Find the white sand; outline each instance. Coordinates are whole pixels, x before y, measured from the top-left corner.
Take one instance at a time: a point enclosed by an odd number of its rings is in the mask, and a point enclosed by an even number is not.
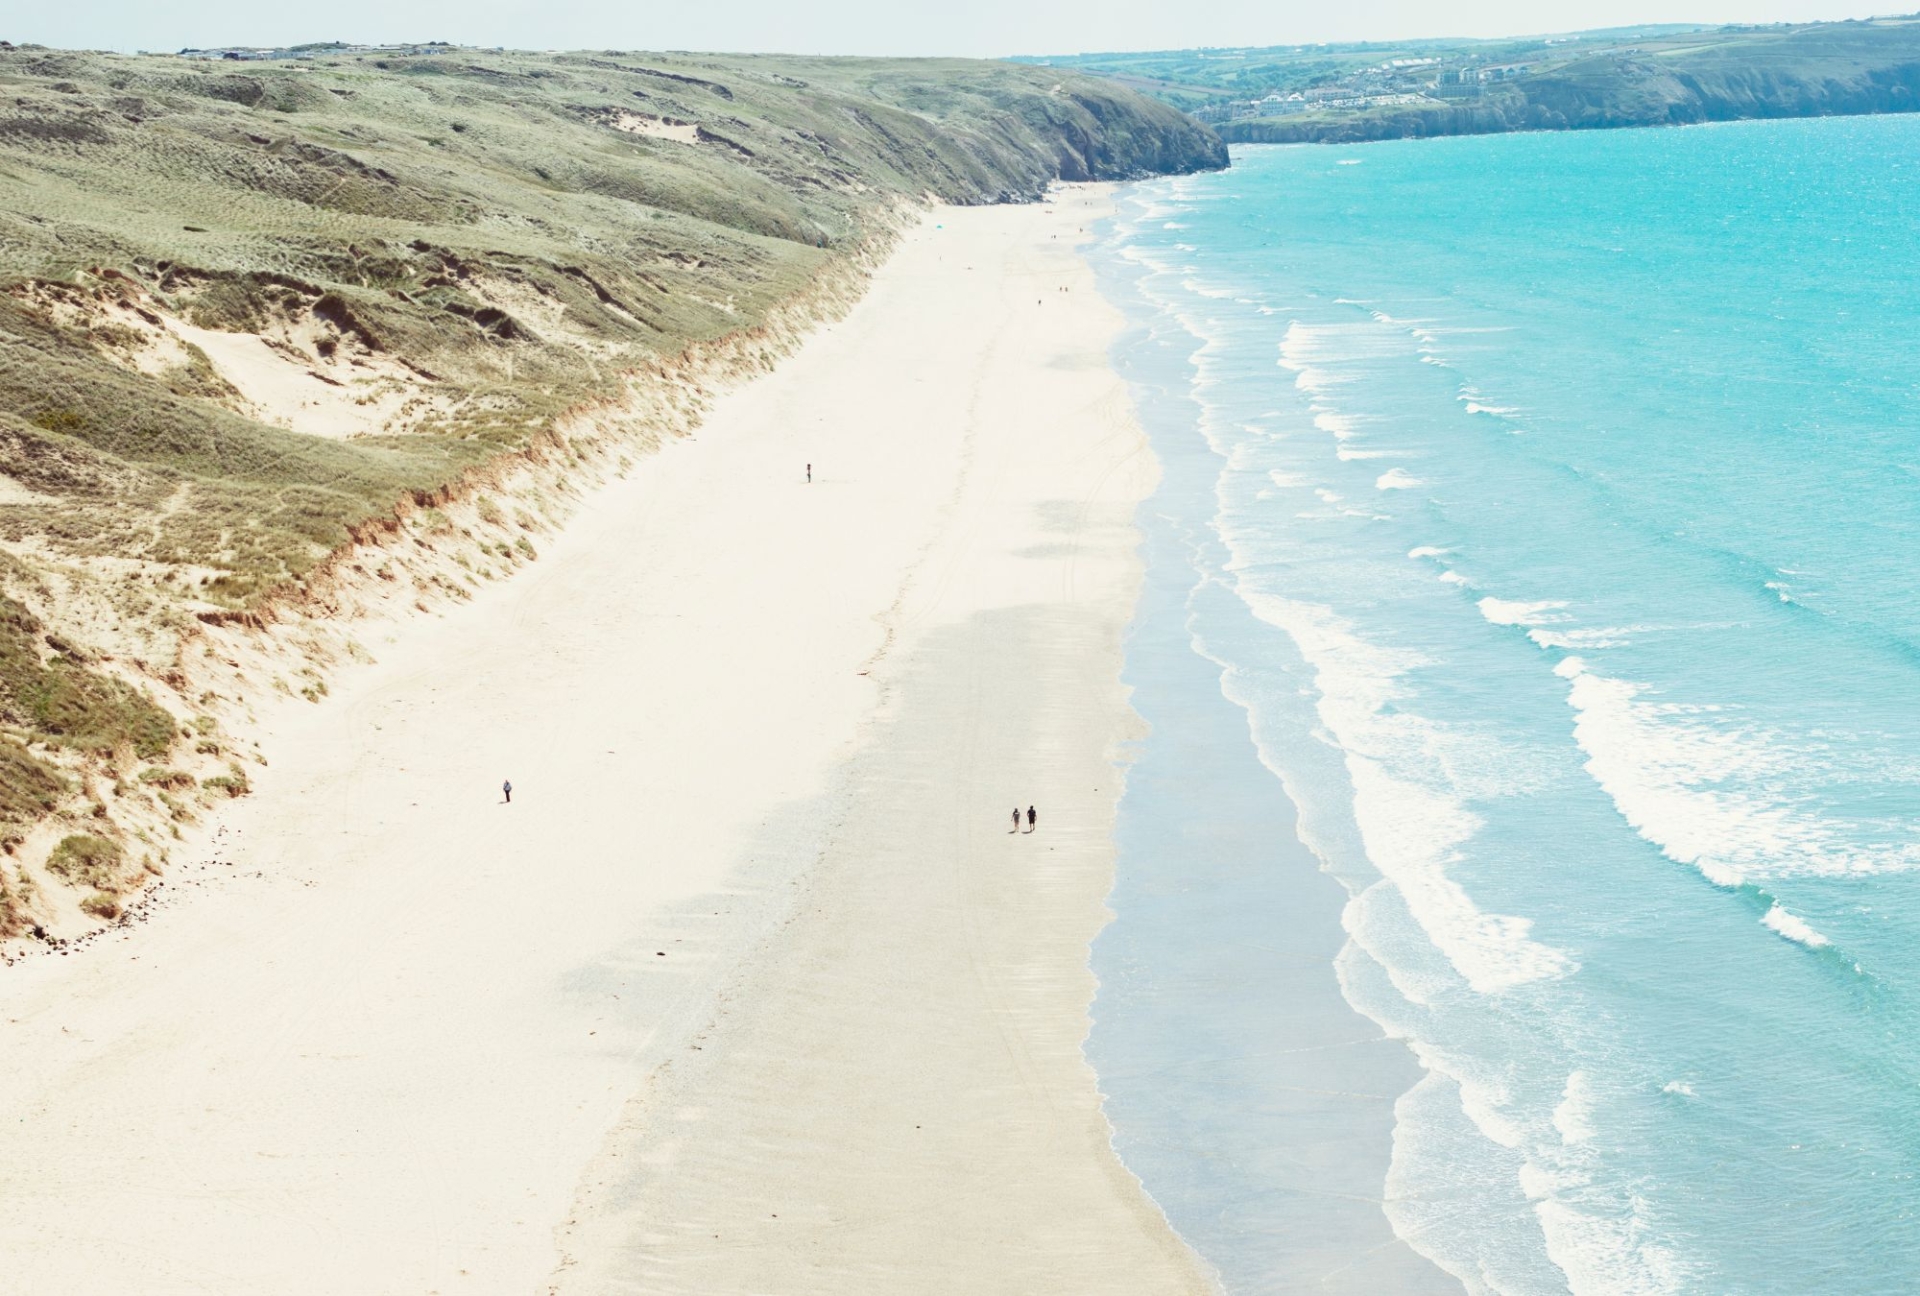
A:
[[[200,348],[215,372],[236,390],[261,420],[298,432],[335,439],[406,430],[435,400],[404,367],[380,357],[364,357],[357,363],[325,363],[309,355],[310,337],[283,336],[277,347],[258,334],[211,330],[177,319],[167,319],[166,327],[173,335]],[[303,331],[319,337],[328,330],[309,328]]]
[[[1118,324],[1070,246],[1098,197],[1083,190],[1046,208],[946,211],[907,241],[854,313],[765,380],[723,401],[702,431],[601,493],[529,573],[377,647],[381,662],[343,674],[323,706],[292,705],[271,723],[256,797],[234,804],[210,868],[175,877],[176,904],[105,945],[0,971],[0,1275],[21,1292],[445,1293],[542,1291],[557,1270],[563,1291],[1173,1291],[1205,1289],[1198,1268],[1108,1149],[1093,1079],[1078,1050],[1093,984],[1084,964],[1111,872],[1112,743],[1131,732],[1118,680],[1119,642],[1138,577],[1128,516],[1153,472],[1103,351]],[[1006,833],[1013,799],[1040,803],[1039,833]]]
[[[610,124],[616,129],[628,133],[689,144],[699,144],[699,127],[693,123],[668,121],[664,119],[622,111],[614,114]]]
[[[26,505],[43,504],[49,502],[51,497],[40,495],[11,477],[0,475],[0,506],[9,505]]]

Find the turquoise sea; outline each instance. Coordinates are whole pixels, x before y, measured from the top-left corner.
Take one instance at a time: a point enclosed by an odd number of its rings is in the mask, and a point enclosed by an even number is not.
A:
[[[1240,150],[1230,172],[1131,186],[1095,254],[1106,290],[1132,320],[1117,353],[1165,472],[1140,517],[1149,572],[1126,671],[1152,732],[1136,752],[1121,813],[1116,919],[1094,949],[1101,986],[1090,1045],[1122,1157],[1234,1293],[1297,1291],[1555,1293],[1893,1293],[1920,1290],[1920,363],[1920,118],[1886,117]]]

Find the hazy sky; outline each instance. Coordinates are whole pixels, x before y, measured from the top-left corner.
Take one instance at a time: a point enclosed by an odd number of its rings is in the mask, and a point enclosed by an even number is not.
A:
[[[531,48],[624,48],[785,51],[818,53],[999,55],[1448,35],[1510,35],[1651,22],[1761,22],[1868,16],[1889,8],[1834,0],[1687,0],[1577,0],[1547,5],[1531,0],[1465,0],[1445,5],[1423,0],[998,0],[400,0],[337,0],[324,4],[261,0],[23,0],[0,18],[0,38],[68,47],[171,50],[190,45],[273,44],[336,39],[361,42],[448,40],[456,43]]]

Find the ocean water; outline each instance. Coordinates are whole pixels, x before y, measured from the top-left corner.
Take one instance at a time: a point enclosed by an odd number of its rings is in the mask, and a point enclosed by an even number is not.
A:
[[[1106,289],[1133,321],[1117,352],[1166,473],[1141,515],[1150,575],[1127,666],[1149,724],[1122,808],[1115,922],[1094,949],[1101,986],[1090,1045],[1121,1154],[1233,1293],[1305,1290],[1627,1293],[1893,1293],[1920,1287],[1920,340],[1920,118],[1886,117],[1238,151],[1231,172],[1131,186],[1096,255]]]

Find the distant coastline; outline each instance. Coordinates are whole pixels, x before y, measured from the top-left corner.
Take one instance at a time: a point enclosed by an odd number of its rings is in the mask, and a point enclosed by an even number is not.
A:
[[[1044,60],[1051,65],[1107,75],[1136,90],[1162,99],[1208,123],[1229,143],[1336,143],[1533,131],[1605,129],[1746,120],[1905,113],[1920,110],[1920,21],[1906,17],[1863,21],[1719,27],[1658,26],[1498,40],[1440,40],[1100,55]]]

